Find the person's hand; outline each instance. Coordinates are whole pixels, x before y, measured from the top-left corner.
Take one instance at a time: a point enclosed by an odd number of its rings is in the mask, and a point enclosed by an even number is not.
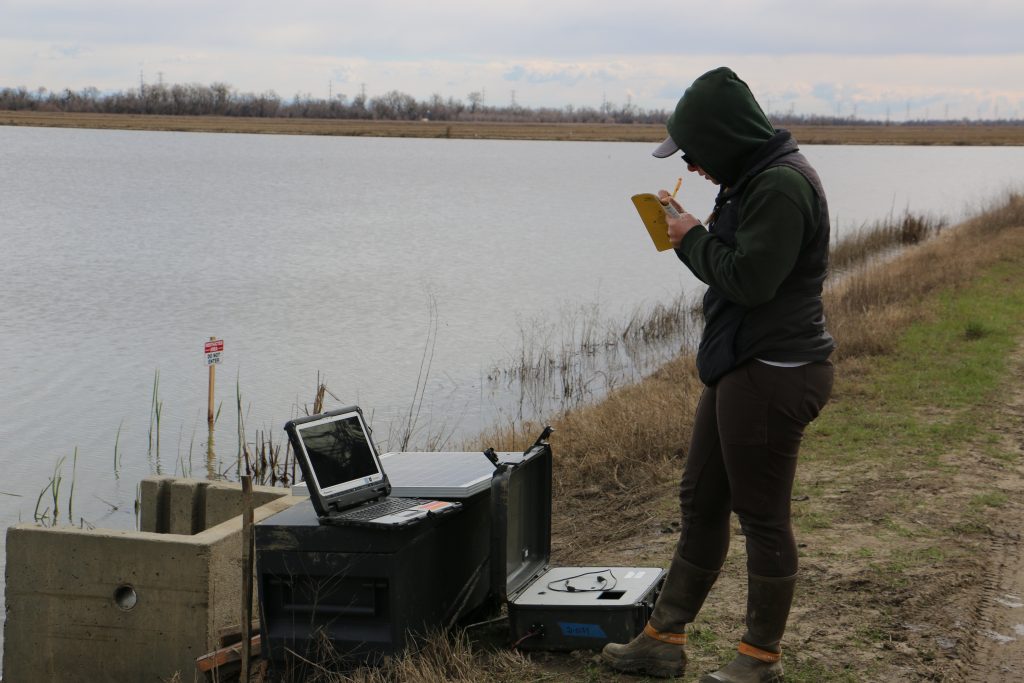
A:
[[[670,205],[681,215],[677,218],[666,213],[666,220],[668,228],[667,232],[670,242],[674,248],[678,248],[687,232],[698,225],[700,225],[700,221],[690,213],[686,212],[684,208],[665,190],[659,190],[658,195],[659,199],[663,204]]]

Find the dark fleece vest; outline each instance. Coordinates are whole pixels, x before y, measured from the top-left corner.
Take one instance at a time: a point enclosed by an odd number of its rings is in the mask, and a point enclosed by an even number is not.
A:
[[[733,368],[753,358],[783,362],[818,361],[827,359],[835,347],[834,340],[826,330],[822,299],[822,284],[827,273],[830,226],[826,198],[818,176],[787,131],[781,129],[764,147],[750,168],[734,186],[722,190],[717,197],[709,232],[731,246],[735,246],[743,194],[751,179],[768,168],[784,166],[794,169],[806,179],[813,189],[818,206],[816,231],[805,231],[802,247],[794,267],[770,301],[752,308],[729,301],[712,286],[707,290],[703,302],[705,325],[697,356],[697,364],[701,381],[710,386]]]

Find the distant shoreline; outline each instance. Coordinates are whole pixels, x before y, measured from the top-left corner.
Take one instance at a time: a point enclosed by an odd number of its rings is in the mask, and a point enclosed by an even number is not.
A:
[[[196,132],[346,136],[589,141],[655,142],[664,139],[665,129],[661,124],[633,124],[410,121],[235,117],[215,116],[182,116],[11,111],[0,111],[0,125],[45,127]],[[858,124],[854,125],[795,125],[789,127],[799,142],[807,144],[985,146],[1024,146],[1024,126],[972,124],[903,125]]]

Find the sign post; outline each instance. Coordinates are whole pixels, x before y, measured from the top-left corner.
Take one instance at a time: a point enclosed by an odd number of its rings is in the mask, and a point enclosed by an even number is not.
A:
[[[208,410],[208,424],[211,431],[214,425],[214,401],[215,379],[215,365],[221,363],[221,359],[224,346],[223,340],[219,340],[215,337],[211,336],[209,341],[205,343],[204,350],[209,371]]]

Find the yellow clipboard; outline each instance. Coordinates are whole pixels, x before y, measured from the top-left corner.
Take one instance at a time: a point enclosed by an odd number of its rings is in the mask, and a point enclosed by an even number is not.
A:
[[[670,211],[675,214],[675,209],[670,206],[663,205],[656,195],[649,193],[642,193],[631,196],[631,198],[658,252],[673,249],[667,234],[666,212]]]

